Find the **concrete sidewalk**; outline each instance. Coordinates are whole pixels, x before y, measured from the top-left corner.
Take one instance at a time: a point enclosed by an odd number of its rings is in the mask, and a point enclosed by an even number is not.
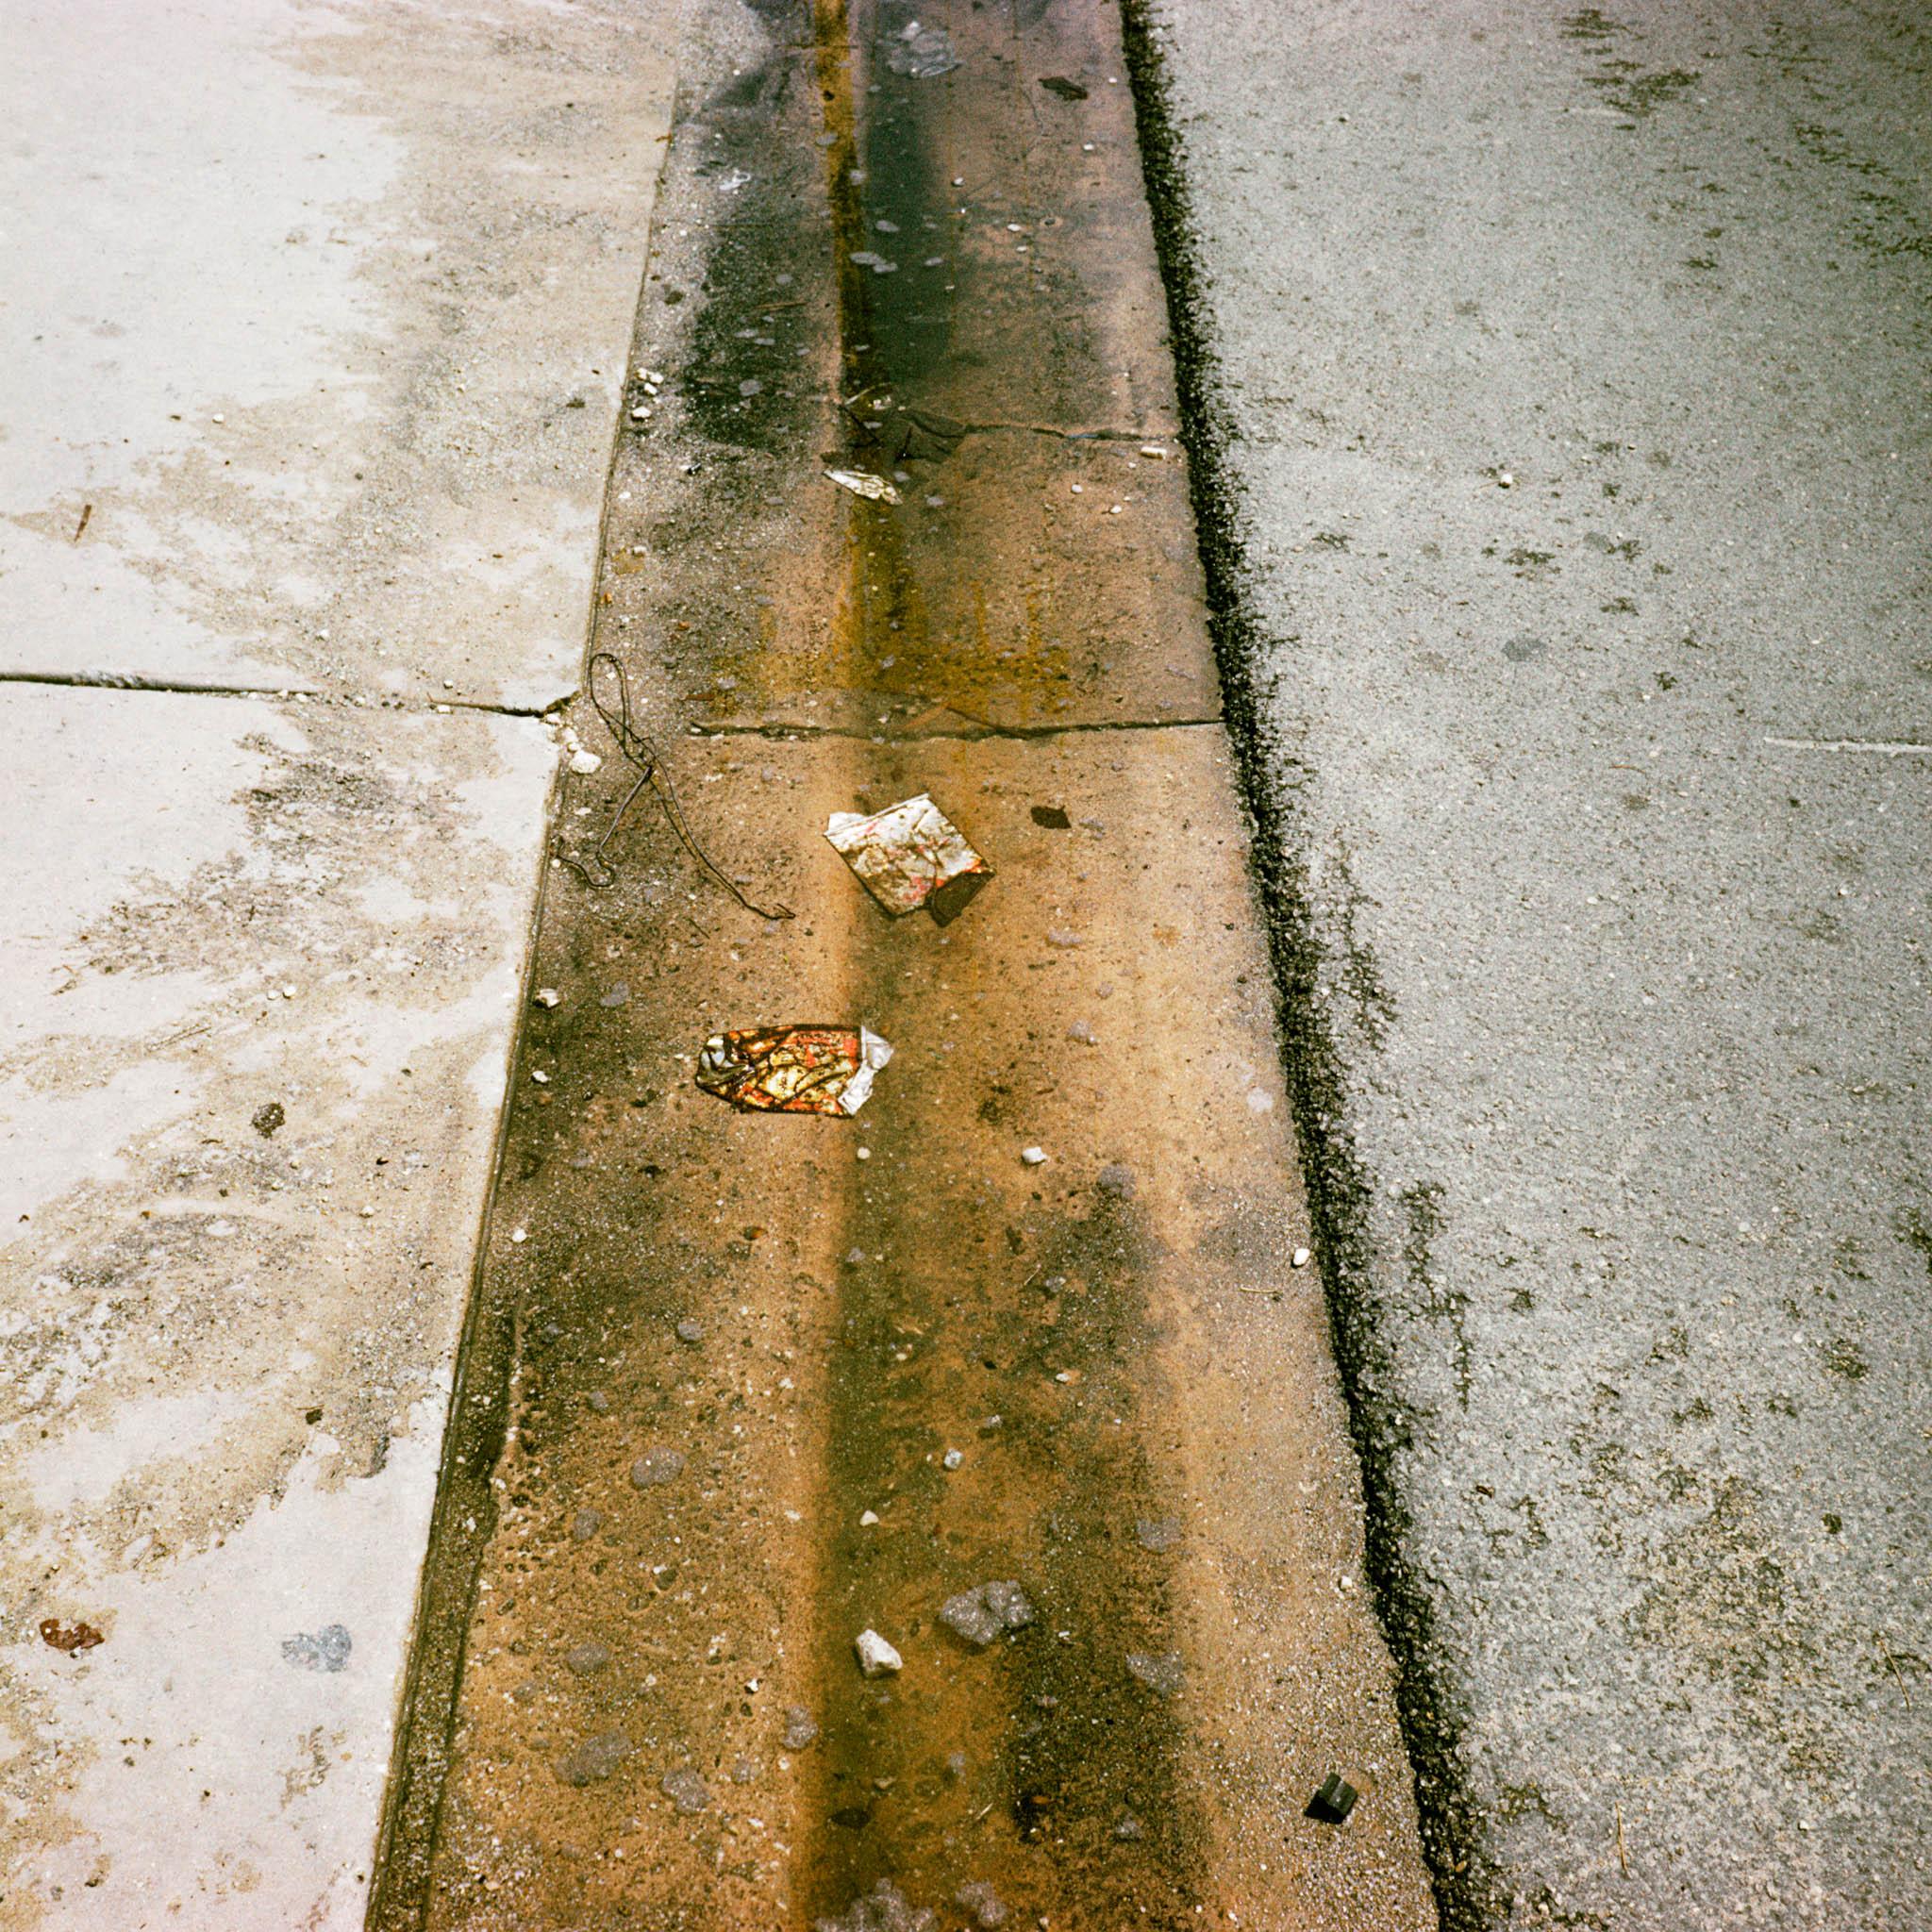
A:
[[[0,308],[0,793],[6,807],[0,1084],[0,1328],[7,1395],[0,1439],[4,1926],[358,1926],[460,1324],[517,1016],[558,735],[539,715],[577,681],[608,462],[671,98],[667,8],[506,0],[484,12],[231,0],[127,7],[14,7],[0,57],[8,284]]]
[[[1886,5],[1549,8],[1147,0],[1129,8],[1181,335],[1224,652],[1262,824],[1317,1218],[1371,1491],[1371,1543],[1445,1923],[1641,1928],[1884,1926],[1932,1924],[1928,1275],[1926,854],[1932,850],[1932,657],[1927,648],[1930,42],[1922,15]]]

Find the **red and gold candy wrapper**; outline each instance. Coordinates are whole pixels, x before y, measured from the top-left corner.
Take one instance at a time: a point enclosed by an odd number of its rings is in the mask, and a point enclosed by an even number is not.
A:
[[[876,1073],[891,1058],[891,1046],[867,1028],[797,1024],[765,1028],[741,1029],[711,1036],[701,1052],[696,1075],[698,1087],[744,1109],[854,1115],[866,1101]]]

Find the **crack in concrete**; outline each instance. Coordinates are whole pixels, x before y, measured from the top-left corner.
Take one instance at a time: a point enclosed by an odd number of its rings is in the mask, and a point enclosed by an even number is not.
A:
[[[1932,756],[1932,743],[1907,741],[1879,741],[1849,738],[1830,739],[1792,738],[1767,736],[1763,741],[1773,747],[1791,749],[1863,752],[1888,757],[1911,756]]]
[[[956,431],[948,432],[960,438],[979,434],[1007,433],[1036,435],[1066,441],[1106,441],[1145,443],[1178,441],[1178,431],[1172,429],[1127,429],[1109,427],[1068,429],[1046,425],[1024,423],[989,422],[962,424]]]
[[[169,679],[99,670],[68,673],[0,670],[0,683],[27,684],[58,688],[153,691],[167,693],[231,697],[321,697],[325,694],[312,686],[260,686],[182,679]]]
[[[258,698],[289,701],[299,700],[374,710],[447,713],[461,711],[517,718],[546,719],[559,712],[578,695],[575,687],[541,706],[519,706],[451,697],[424,704],[386,697],[373,702],[307,685],[248,685],[181,679],[169,679],[104,671],[63,673],[0,670],[0,683],[67,689],[150,692],[229,698]]]
[[[984,740],[1038,741],[1067,735],[1147,732],[1221,726],[1226,722],[1219,713],[1206,716],[1143,720],[1083,721],[1034,725],[1002,725],[970,720],[968,728],[955,730],[868,731],[854,727],[793,724],[691,725],[690,737],[755,737],[775,741],[797,740],[841,740],[862,742],[916,743],[929,741],[978,741]]]

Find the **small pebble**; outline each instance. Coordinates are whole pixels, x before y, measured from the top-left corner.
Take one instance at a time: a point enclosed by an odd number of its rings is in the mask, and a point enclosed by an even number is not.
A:
[[[686,1459],[682,1453],[672,1448],[658,1446],[646,1451],[630,1468],[630,1482],[640,1490],[665,1485],[676,1479],[685,1471]]]
[[[860,1526],[866,1527],[876,1526],[881,1520],[875,1511],[869,1508],[862,1512],[858,1520]]]
[[[942,1458],[942,1466],[950,1472],[958,1469],[963,1463],[963,1453],[957,1449],[948,1449]]]
[[[627,983],[620,982],[613,986],[598,999],[600,1007],[607,1008],[614,1008],[624,1006],[629,998],[629,989]]]
[[[1046,935],[1048,945],[1061,949],[1077,948],[1084,943],[1082,936],[1069,929],[1051,928]]]
[[[1178,1653],[1149,1654],[1137,1652],[1126,1655],[1125,1663],[1129,1674],[1144,1687],[1162,1696],[1174,1695],[1182,1688],[1184,1673],[1182,1660]]]
[[[606,1391],[600,1390],[591,1391],[586,1399],[589,1407],[597,1413],[607,1413],[610,1407],[609,1397]]]
[[[1004,1580],[987,1583],[945,1600],[939,1612],[940,1621],[962,1640],[983,1649],[1006,1632],[1025,1628],[1033,1623],[1036,1610],[1018,1581]]]
[[[710,1803],[708,1789],[697,1774],[688,1769],[678,1769],[666,1774],[660,1783],[660,1790],[673,1801],[675,1810],[682,1815],[691,1815],[705,1810]]]
[[[531,1077],[534,1082],[541,1085],[548,1084],[550,1077],[548,1074],[539,1069],[532,1069]]]
[[[546,987],[538,990],[534,996],[535,1002],[547,1008],[555,1008],[560,1002],[560,995],[557,989]]]
[[[579,1789],[608,1779],[631,1754],[633,1747],[623,1731],[612,1730],[585,1740],[558,1762],[556,1772],[561,1782]]]
[[[1023,1149],[1020,1157],[1023,1162],[1029,1166],[1038,1166],[1045,1163],[1047,1157],[1044,1150],[1035,1144]]]
[[[903,1659],[899,1652],[876,1631],[867,1628],[860,1633],[854,1643],[862,1674],[868,1678],[897,1673],[903,1668]]]
[[[1132,1169],[1127,1164],[1115,1162],[1105,1165],[1098,1175],[1095,1183],[1102,1193],[1113,1199],[1124,1199],[1133,1195],[1136,1184]]]
[[[703,1341],[707,1329],[702,1322],[693,1318],[684,1318],[675,1324],[675,1335],[681,1341],[694,1345]]]
[[[981,1434],[993,1434],[1003,1427],[1003,1417],[998,1414],[991,1414],[984,1418],[979,1424]]]
[[[819,1727],[806,1708],[794,1706],[787,1708],[782,1741],[787,1750],[795,1752],[808,1749],[819,1737]]]
[[[1354,1787],[1337,1774],[1330,1773],[1315,1792],[1305,1811],[1305,1815],[1316,1821],[1333,1824],[1343,1824],[1356,1807],[1358,1794]]]
[[[612,1657],[607,1646],[594,1641],[576,1645],[565,1655],[564,1661],[567,1668],[575,1675],[591,1675],[607,1668]]]
[[[983,1881],[975,1881],[961,1886],[955,1894],[955,1903],[973,1914],[975,1924],[982,1928],[995,1928],[1005,1924],[1008,1916],[1008,1907],[998,1897],[991,1885]]]
[[[575,1511],[572,1522],[571,1532],[573,1539],[578,1541],[586,1541],[595,1536],[604,1520],[601,1512],[593,1507],[585,1507]]]
[[[1097,1045],[1097,1038],[1091,1024],[1083,1019],[1074,1022],[1067,1029],[1067,1039],[1091,1046]]]
[[[1311,1259],[1311,1251],[1306,1247],[1298,1247],[1293,1250],[1291,1257],[1291,1266],[1297,1270],[1306,1267]]]

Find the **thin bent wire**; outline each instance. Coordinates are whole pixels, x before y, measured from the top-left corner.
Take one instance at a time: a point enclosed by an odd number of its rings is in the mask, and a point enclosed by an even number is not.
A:
[[[587,858],[560,852],[558,858],[592,890],[608,890],[619,875],[606,856],[607,849],[638,797],[647,787],[655,792],[675,835],[697,863],[745,909],[767,920],[791,920],[796,914],[780,901],[766,908],[751,899],[709,856],[692,834],[657,746],[632,724],[630,697],[625,668],[613,654],[602,650],[592,655],[588,670],[590,698],[620,752],[639,774]],[[615,678],[617,704],[614,712],[599,688],[599,670],[606,666]]]

